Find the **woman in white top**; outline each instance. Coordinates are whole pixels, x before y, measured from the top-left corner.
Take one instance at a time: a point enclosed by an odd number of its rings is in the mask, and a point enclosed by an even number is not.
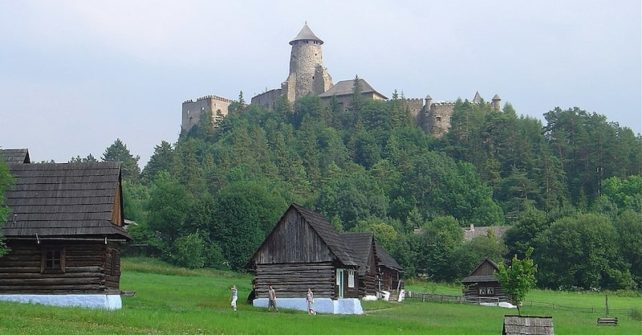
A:
[[[308,313],[309,315],[313,315],[317,313],[313,310],[314,298],[312,290],[309,287],[308,289],[306,297],[306,298],[308,309]]]

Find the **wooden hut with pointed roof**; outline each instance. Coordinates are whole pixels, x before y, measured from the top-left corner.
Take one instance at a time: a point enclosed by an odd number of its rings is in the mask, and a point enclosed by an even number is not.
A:
[[[509,300],[495,275],[499,269],[497,265],[491,260],[486,258],[472,271],[470,275],[462,280],[464,297],[467,301],[476,302],[508,302]]]
[[[100,163],[29,164],[9,163],[9,169],[14,178],[14,185],[5,194],[7,207],[12,211],[3,228],[6,243],[11,252],[0,258],[0,299],[7,300],[37,302],[65,305],[65,296],[73,295],[77,298],[71,305],[85,306],[83,299],[94,300],[86,307],[120,308],[120,245],[131,239],[124,228],[124,223],[120,163],[104,162]],[[91,305],[100,299],[110,301],[105,305]],[[78,295],[85,297],[78,300]]]
[[[385,249],[379,242],[375,241],[375,248],[376,252],[379,277],[379,281],[377,290],[382,290],[391,291],[398,290],[403,288],[403,283],[402,279],[403,273],[403,268]]]
[[[256,288],[257,298],[267,298],[267,285],[272,285],[278,293],[278,297],[302,297],[309,287],[314,291],[315,297],[336,299],[343,298],[355,298],[359,296],[359,288],[355,275],[358,265],[351,255],[351,251],[335,228],[320,214],[293,203],[280,219],[272,231],[267,237],[249,261],[248,268],[255,273]]]
[[[378,276],[377,267],[377,257],[375,249],[375,240],[372,233],[364,232],[350,232],[348,233],[342,233],[341,236],[346,244],[351,250],[353,260],[358,264],[357,273],[357,277],[358,281],[357,286],[359,289],[359,298],[368,295],[376,295],[377,289],[377,280]]]

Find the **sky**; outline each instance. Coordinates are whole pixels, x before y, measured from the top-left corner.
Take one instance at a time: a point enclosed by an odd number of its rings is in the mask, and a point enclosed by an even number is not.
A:
[[[488,101],[495,93],[515,107],[517,113],[543,119],[543,114],[558,106],[565,109],[576,106],[602,115],[639,134],[642,127],[642,38],[641,5],[639,0],[570,0],[516,1],[512,0],[396,1],[378,0],[356,1],[258,1],[148,1],[140,0],[80,1],[25,1],[0,0],[0,148],[29,148],[32,160],[64,162],[78,155],[99,157],[119,137],[135,156],[139,154],[141,169],[162,139],[175,144],[180,131],[182,101],[212,94],[236,100],[242,90],[246,101],[267,89],[277,88],[288,77],[290,42],[306,21],[314,33],[323,40],[324,63],[335,82],[360,76],[386,96],[397,90],[409,98],[423,98],[428,94],[436,101],[471,99],[477,90]]]

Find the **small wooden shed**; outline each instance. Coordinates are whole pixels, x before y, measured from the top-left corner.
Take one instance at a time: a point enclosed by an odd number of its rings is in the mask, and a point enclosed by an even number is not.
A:
[[[64,306],[64,295],[114,295],[118,298],[117,309],[120,305],[120,245],[130,239],[124,227],[120,163],[108,162],[99,163],[31,164],[25,163],[9,163],[9,169],[14,178],[14,186],[4,195],[11,213],[3,228],[6,243],[11,252],[0,258],[0,299],[9,300],[39,302],[43,296],[53,296],[41,301],[58,301]],[[25,301],[20,298],[26,295],[30,296]],[[84,305],[76,299],[75,305]]]
[[[375,246],[379,279],[377,285],[377,290],[394,291],[398,289],[403,289],[403,283],[402,278],[403,272],[403,268],[385,249],[379,242],[375,241]]]
[[[358,267],[357,272],[359,292],[359,298],[368,295],[376,295],[377,290],[376,283],[378,275],[377,262],[375,248],[375,241],[372,233],[364,232],[350,232],[348,233],[342,233],[341,236],[344,240],[345,244],[350,248],[353,260],[357,263]]]
[[[505,315],[504,319],[502,335],[554,335],[553,317],[533,316]]]
[[[472,271],[470,275],[462,280],[464,297],[467,301],[476,302],[508,302],[508,299],[495,275],[498,270],[498,266],[491,260],[486,258]]]
[[[269,284],[275,288],[278,297],[291,298],[304,297],[308,288],[312,289],[316,297],[337,299],[342,298],[354,298],[359,297],[359,282],[356,278],[357,262],[352,258],[350,248],[345,244],[344,240],[331,224],[320,214],[293,203],[286,211],[273,229],[249,261],[248,268],[255,273],[257,298],[267,298],[267,288]]]

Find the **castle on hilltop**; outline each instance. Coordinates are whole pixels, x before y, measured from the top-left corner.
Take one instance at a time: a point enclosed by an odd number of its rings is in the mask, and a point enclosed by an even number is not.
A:
[[[251,98],[251,104],[261,106],[268,109],[273,109],[281,97],[286,97],[288,101],[293,102],[304,96],[317,96],[327,105],[333,98],[342,110],[348,110],[351,101],[355,83],[353,79],[340,81],[334,84],[331,76],[323,63],[322,50],[323,41],[313,33],[306,22],[294,39],[289,42],[292,47],[290,57],[289,75],[279,88],[266,91]],[[455,107],[455,102],[434,102],[428,94],[425,99],[417,98],[403,99],[409,112],[419,127],[436,137],[442,137],[450,127],[450,120]],[[210,112],[213,118],[220,118],[226,116],[231,100],[215,96],[208,96],[192,100],[185,101],[182,106],[182,130],[186,132],[199,122],[201,115]],[[365,99],[376,100],[388,100],[388,98],[376,90],[364,79],[357,80],[362,95]],[[501,99],[496,94],[492,99],[491,106],[496,110],[500,109]],[[483,100],[477,91],[471,102],[481,104]]]

